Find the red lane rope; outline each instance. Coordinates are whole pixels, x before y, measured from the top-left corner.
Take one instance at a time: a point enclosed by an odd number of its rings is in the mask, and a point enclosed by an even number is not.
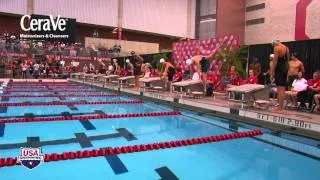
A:
[[[43,85],[50,84],[59,84],[63,85],[68,84],[73,84],[75,83],[63,82],[9,82],[8,85],[40,85],[45,84]]]
[[[23,86],[19,85],[20,86],[6,86],[6,88],[40,88],[55,87],[84,87],[81,85],[27,85]]]
[[[2,103],[1,102],[0,107],[19,106],[50,106],[67,105],[79,105],[96,104],[140,104],[144,102],[141,100],[132,100],[130,101],[106,101],[88,102],[81,101],[71,102],[35,102],[31,103],[27,102],[21,103]]]
[[[94,94],[80,95],[76,95],[70,94],[72,95],[16,95],[4,96],[0,96],[0,98],[39,98],[56,97],[115,97],[120,95],[118,94]]]
[[[181,115],[181,113],[176,111],[171,112],[171,111],[167,112],[160,112],[144,113],[140,113],[120,114],[104,114],[100,115],[80,116],[72,116],[52,117],[32,118],[20,118],[10,119],[0,120],[0,124],[9,123],[22,123],[41,122],[61,121],[86,120],[93,120],[118,118],[140,117],[145,117],[166,116]]]
[[[44,156],[44,162],[51,162],[68,160],[88,158],[103,156],[110,156],[120,154],[134,153],[138,152],[156,150],[181,147],[194,145],[201,144],[217,142],[243,138],[256,136],[263,135],[263,131],[259,130],[255,130],[243,132],[232,133],[220,135],[204,137],[190,139],[171,141],[162,142],[150,144],[144,144],[128,146],[104,148],[89,150],[82,150],[74,152],[74,151],[69,152],[46,154]],[[0,158],[0,167],[22,165],[18,162],[16,157],[10,157],[6,158]]]
[[[2,92],[57,92],[55,91],[64,92],[80,92],[78,91],[85,92],[102,92],[99,90],[91,90],[87,88],[85,89],[76,89],[76,91],[73,87],[73,89],[59,89],[53,90],[55,89],[51,90],[5,90]]]

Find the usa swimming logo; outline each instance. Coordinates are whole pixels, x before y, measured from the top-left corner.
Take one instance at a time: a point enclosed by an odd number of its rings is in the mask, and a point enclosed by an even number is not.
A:
[[[19,162],[25,167],[29,169],[32,169],[39,166],[42,163],[40,162],[44,162],[44,157],[45,156],[41,155],[41,148],[21,148],[21,155],[17,157],[18,162]]]

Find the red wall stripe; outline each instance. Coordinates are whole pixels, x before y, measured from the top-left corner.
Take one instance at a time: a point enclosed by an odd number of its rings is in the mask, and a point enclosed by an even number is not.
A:
[[[306,33],[306,22],[307,8],[312,1],[313,0],[301,0],[297,3],[296,8],[296,16],[295,33],[295,40],[303,40],[310,39],[308,35]]]

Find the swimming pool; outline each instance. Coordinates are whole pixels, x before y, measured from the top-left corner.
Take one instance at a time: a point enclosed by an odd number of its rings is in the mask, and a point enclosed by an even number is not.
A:
[[[68,179],[84,180],[127,179],[241,179],[318,179],[320,175],[320,150],[317,146],[320,142],[315,140],[289,136],[281,136],[273,135],[269,129],[263,129],[264,135],[251,138],[245,138],[166,149],[101,157],[96,157],[43,163],[38,167],[30,170],[22,166],[0,167],[0,179],[8,180],[33,179],[39,180]],[[20,146],[41,146],[42,154],[59,153],[74,151],[134,145],[194,138],[246,131],[258,128],[242,123],[238,123],[208,115],[200,115],[191,111],[180,109],[181,115],[153,116],[82,120],[0,124],[0,158],[13,157],[20,155]],[[162,105],[145,100],[141,103],[131,104],[118,104],[117,102],[140,100],[132,97],[113,95],[115,93],[69,83],[57,85],[52,84],[46,85],[32,84],[22,87],[18,84],[8,84],[3,93],[2,103],[26,104],[26,106],[16,106],[0,107],[0,114],[1,120],[11,120],[15,118],[42,118],[68,116],[82,116],[108,114],[109,115],[170,112],[174,111],[173,107]],[[33,106],[38,102],[54,102],[114,102],[114,104],[90,104]],[[75,97],[80,95],[90,95],[90,97]],[[29,92],[15,92],[20,90]]]

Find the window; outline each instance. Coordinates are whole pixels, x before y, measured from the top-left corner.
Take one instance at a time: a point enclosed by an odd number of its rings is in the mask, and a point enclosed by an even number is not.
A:
[[[216,27],[216,6],[217,0],[197,0],[196,3],[196,38],[203,39],[212,38],[210,37],[215,37]]]

